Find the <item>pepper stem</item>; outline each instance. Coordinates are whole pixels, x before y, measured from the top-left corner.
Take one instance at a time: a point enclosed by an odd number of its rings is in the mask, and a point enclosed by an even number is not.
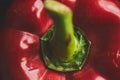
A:
[[[73,57],[75,49],[75,43],[74,30],[72,20],[72,11],[66,6],[54,0],[46,0],[45,3],[45,9],[50,16],[53,20],[55,24],[55,32],[53,37],[50,43],[51,43],[52,51],[55,58],[56,56],[56,58],[66,62],[71,60]]]
[[[42,54],[45,64],[47,67],[56,71],[63,71],[61,72],[73,71],[82,69],[82,67],[84,64],[87,57],[90,45],[90,41],[87,38],[83,32],[78,26],[78,28],[73,26],[72,19],[72,12],[68,7],[63,4],[58,2],[55,0],[46,0],[45,3],[45,9],[46,11],[50,16],[53,20],[55,24],[55,25],[48,30],[41,38],[41,45],[43,54]]]

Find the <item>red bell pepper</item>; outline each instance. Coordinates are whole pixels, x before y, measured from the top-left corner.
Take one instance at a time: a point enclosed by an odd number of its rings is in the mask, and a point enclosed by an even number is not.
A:
[[[51,19],[49,17],[45,12],[43,8],[44,7],[43,2],[43,0],[18,0],[20,1],[16,0],[15,0],[8,10],[7,12],[5,26],[10,26],[10,24],[12,28],[13,27],[23,31],[28,31],[32,33],[34,33],[40,35],[45,32],[52,23]],[[33,27],[34,26],[36,27]],[[42,28],[43,27],[45,28]]]
[[[19,31],[20,30],[10,29],[8,28],[1,31],[1,33],[2,35],[0,37],[2,37],[1,44],[2,45],[0,48],[2,49],[1,52],[5,53],[1,55],[3,56],[2,63],[4,65],[1,65],[3,72],[3,79],[0,80],[100,80],[108,80],[104,78],[100,75],[100,74],[93,69],[90,65],[86,63],[82,70],[72,72],[68,72],[66,73],[54,71],[49,69],[45,66],[41,57],[39,54],[39,52],[41,52],[39,48],[40,43],[39,40],[39,36],[25,32]]]
[[[91,47],[92,47],[89,55],[92,55],[90,59],[91,64],[98,72],[107,76],[109,80],[120,80],[120,75],[119,77],[120,71],[120,60],[119,56],[120,46],[120,5],[119,1],[115,0],[79,0],[77,1],[77,5],[75,8],[75,12],[78,15],[74,14],[74,20],[76,25],[81,26],[81,27],[86,33],[92,44],[91,43]]]
[[[11,4],[10,8],[8,10],[6,15],[6,19],[5,26],[10,26],[16,28],[20,30],[26,31],[37,34],[41,35],[42,34],[53,24],[52,20],[49,17],[45,12],[43,8],[43,4],[44,0],[14,0],[13,4]],[[57,0],[67,5],[72,9],[74,8],[76,0],[72,1],[68,0]],[[34,26],[36,27],[33,27]]]
[[[53,23],[50,17],[44,12],[43,7],[37,6],[37,8],[32,12],[31,10],[32,6],[36,1],[36,5],[38,3],[44,4],[42,2],[37,0],[25,1],[20,0],[19,2],[15,1],[12,5],[8,12],[6,20],[6,26],[14,28],[15,29],[8,29],[8,28],[1,31],[1,34],[2,40],[0,41],[2,46],[0,46],[1,50],[0,50],[3,56],[2,62],[4,62],[2,66],[3,71],[3,80],[38,80],[36,79],[45,80],[108,80],[119,80],[119,58],[119,42],[120,38],[119,33],[119,27],[115,25],[119,25],[118,18],[114,12],[109,12],[114,10],[108,10],[103,6],[101,6],[101,3],[111,5],[112,2],[108,1],[100,0],[93,1],[95,0],[88,0],[88,2],[84,0],[79,1],[77,0],[77,3],[74,12],[74,24],[81,27],[86,34],[88,38],[91,42],[91,46],[89,55],[87,61],[81,70],[70,72],[59,72],[48,69],[43,62],[44,62],[39,54],[40,54],[41,50],[39,47],[40,43],[39,38],[39,36],[43,35]],[[61,0],[61,1],[72,8],[73,9],[74,5],[71,7],[70,2],[68,3],[66,2],[70,0],[63,1]],[[118,6],[116,1],[113,1],[113,7],[117,9],[116,5]],[[41,13],[42,16],[39,18],[36,17],[38,12]],[[98,16],[99,10],[102,10],[100,14]],[[118,53],[116,57],[116,50],[117,48]],[[108,51],[111,53],[109,57],[108,55]],[[40,9],[42,9],[42,12],[39,12]],[[105,20],[104,22],[103,20],[103,15]],[[110,19],[109,16],[113,16]],[[106,79],[102,77],[106,77],[108,79]],[[97,9],[96,7],[97,4]],[[23,32],[26,31],[28,32]],[[32,33],[27,33],[30,32]],[[33,33],[35,34],[30,34]],[[36,34],[38,35],[33,35]],[[103,51],[105,52],[100,52]]]

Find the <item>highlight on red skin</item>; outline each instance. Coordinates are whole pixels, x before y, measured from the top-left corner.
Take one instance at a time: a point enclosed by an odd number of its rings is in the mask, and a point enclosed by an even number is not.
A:
[[[11,3],[11,5],[7,12],[6,17],[6,21],[5,25],[11,26],[13,27],[14,25],[14,28],[25,31],[30,31],[28,32],[34,33],[40,35],[42,34],[51,26],[52,22],[48,15],[45,12],[43,8],[43,1],[41,0],[18,0],[19,1],[14,1],[12,5]]]
[[[118,6],[119,5],[117,5],[114,3],[110,1],[100,0],[98,2],[98,4],[99,6],[106,11],[107,11],[115,15],[119,18],[120,18],[120,10]]]
[[[73,73],[74,72],[71,72],[66,75],[67,79],[68,80],[109,80],[107,79],[100,74],[98,74],[100,73],[96,71],[88,64],[85,66],[84,67],[82,70],[83,71],[77,71]]]
[[[41,35],[46,32],[49,27],[53,24],[53,22],[50,18],[46,13],[44,10],[43,5],[44,0],[15,0],[11,5],[7,12],[6,16],[5,25],[6,26],[11,26],[17,29],[21,30],[26,31],[40,35]],[[57,0],[59,1],[70,7],[72,9],[74,9],[74,5],[75,7],[76,0]]]
[[[111,78],[110,79],[110,80],[114,80],[112,79],[118,80],[120,79],[119,75],[116,74],[120,74],[119,65],[120,67],[119,58],[119,54],[120,48],[119,43],[120,39],[119,30],[120,32],[119,23],[119,13],[118,15],[119,10],[119,6],[115,0],[111,0],[106,1],[102,0],[87,0],[89,1],[81,0],[76,3],[78,4],[75,8],[77,12],[73,13],[76,14],[80,14],[78,15],[74,15],[75,17],[75,24],[80,26],[85,32],[92,43],[92,50],[91,50],[89,55],[91,55],[89,58],[90,61],[94,61],[92,62],[91,63],[92,67],[95,67],[96,70],[102,74],[103,73]],[[7,24],[12,25],[15,29],[15,25],[17,29],[25,31],[28,31],[32,33],[39,34],[41,35],[42,34],[47,30],[48,26],[52,24],[51,19],[50,21],[49,18],[44,18],[45,16],[41,20],[41,22],[37,21],[40,16],[38,13],[39,13],[42,15],[47,15],[45,14],[41,14],[45,12],[39,12],[43,9],[38,6],[37,7],[37,3],[42,2],[35,0],[31,0],[31,2],[28,2],[27,0],[22,3],[22,0],[17,2],[13,5],[12,6],[8,12],[12,12],[13,10],[13,13],[9,13],[6,19]],[[23,57],[19,59],[21,61],[16,64],[20,67],[18,71],[20,71],[21,75],[17,74],[15,75],[17,76],[20,78],[21,76],[25,78],[23,79],[26,79],[29,77],[30,80],[32,78],[28,76],[32,74],[32,70],[31,69],[29,74],[28,74],[30,67],[32,67],[34,75],[36,74],[37,76],[39,68],[38,70],[36,67],[30,65],[32,64],[25,66],[27,65],[24,64],[30,63],[32,58],[28,59],[27,56],[28,55],[24,55],[27,57]],[[25,51],[27,51],[23,49],[27,48],[25,43],[31,43],[31,40],[25,40],[25,36],[20,43],[21,44],[23,44],[21,49]],[[62,79],[64,80],[65,74],[59,75],[59,72],[58,75]],[[44,73],[41,74],[49,73],[50,72],[46,72],[46,68],[44,72],[44,69],[45,68],[43,65],[43,69]],[[9,75],[10,72],[16,73],[18,72],[11,71],[15,68],[13,67],[14,68],[10,70],[8,74]],[[33,7],[28,8],[31,4],[35,6]],[[38,61],[36,60],[33,64],[37,64]],[[8,49],[8,51],[11,51],[14,49],[12,47],[11,50]],[[114,8],[111,8],[105,6],[109,6],[109,5]],[[19,50],[20,47],[16,49],[17,50]],[[11,60],[15,58],[11,57]],[[8,63],[12,62],[8,59],[9,62]],[[14,74],[10,74],[10,75],[14,76]],[[76,79],[79,79],[77,76],[76,77]],[[44,65],[42,62],[40,62],[40,63]],[[101,68],[101,65],[105,65],[103,66]],[[48,20],[48,24],[46,23],[47,21]],[[10,43],[6,41],[7,43],[11,44]],[[37,78],[39,77],[35,77],[33,78]],[[15,80],[17,79],[13,79],[11,80]],[[86,80],[88,79],[84,79],[82,80]],[[31,47],[27,47],[30,48],[31,50]],[[23,13],[24,15],[24,16],[22,15]],[[43,29],[44,27],[45,29],[45,30]],[[34,51],[35,50],[31,51],[34,52]],[[29,4],[27,5],[24,4]],[[103,4],[108,4],[106,5]],[[23,11],[28,11],[26,12]],[[21,18],[26,18],[24,19]],[[33,22],[35,21],[36,23]],[[102,53],[100,52],[103,51]],[[14,64],[14,59],[13,61]],[[15,63],[17,62],[16,60]],[[100,79],[99,77],[98,80]],[[40,27],[39,25],[40,23]],[[93,57],[94,55],[94,59]],[[112,77],[111,75],[112,73]],[[114,79],[113,77],[114,75]]]
[[[4,65],[3,70],[4,76],[3,80],[15,80],[19,79],[24,80],[49,80],[80,80],[78,79],[85,80],[90,80],[88,79],[97,80],[107,80],[95,71],[89,64],[85,65],[83,69],[79,71],[63,73],[61,72],[57,72],[49,69],[45,66],[41,57],[40,44],[39,37],[36,35],[26,32],[18,30],[6,28],[1,32],[2,36],[1,34],[2,39],[0,44],[2,45],[4,45],[0,48],[3,56]]]
[[[63,73],[55,72],[48,69],[46,67],[43,62],[42,58],[40,56],[40,49],[41,51],[39,44],[40,46],[39,37],[33,34],[26,32],[20,31],[13,29],[7,29],[7,28],[1,32],[2,34],[2,43],[0,43],[2,45],[3,45],[1,49],[0,50],[3,54],[2,53],[3,57],[4,64],[3,67],[3,72],[2,70],[4,77],[3,75],[3,80],[19,80],[17,79],[24,80],[44,80],[48,79],[53,80],[64,80],[65,77]],[[55,79],[50,79],[53,77]],[[50,76],[54,74],[54,76]],[[48,75],[47,77],[45,76]]]
[[[119,73],[120,75],[120,60],[119,56],[120,46],[120,13],[119,15],[120,9],[120,3],[116,0],[89,0],[85,1],[83,0],[79,0],[81,1],[77,1],[77,4],[75,8],[74,18],[74,22],[75,24],[80,26],[85,32],[90,40],[92,44],[91,45],[91,49],[89,55],[90,55],[89,58],[90,61],[92,66],[100,73],[108,77],[109,80],[119,80],[120,78]],[[84,6],[84,10],[83,8]]]

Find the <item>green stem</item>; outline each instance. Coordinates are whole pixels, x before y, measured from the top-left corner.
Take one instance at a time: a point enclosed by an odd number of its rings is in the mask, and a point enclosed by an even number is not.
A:
[[[51,41],[52,50],[54,57],[55,57],[61,60],[66,62],[67,61],[71,60],[73,57],[75,49],[75,41],[74,32],[72,20],[72,11],[66,6],[54,0],[46,0],[45,3],[45,9],[50,16],[53,20],[55,24],[55,32],[53,37]]]

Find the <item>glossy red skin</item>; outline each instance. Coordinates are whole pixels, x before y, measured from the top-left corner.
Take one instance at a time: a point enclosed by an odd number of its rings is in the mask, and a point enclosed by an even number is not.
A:
[[[83,69],[81,71],[71,72],[66,74],[67,80],[109,80],[107,79],[106,78],[102,76],[92,68],[92,65],[91,67],[88,63],[87,65],[85,65]]]
[[[0,69],[2,68],[3,72],[2,71],[3,77],[3,79],[1,80],[95,80],[100,78],[102,80],[108,80],[101,76],[90,66],[86,64],[84,68],[80,71],[71,72],[65,73],[53,71],[49,69],[45,66],[41,57],[41,52],[40,45],[39,36],[26,32],[20,31],[20,30],[5,28],[7,29],[2,30],[1,33],[0,37],[2,37],[1,41],[0,39],[0,44],[3,46],[0,46],[1,56],[2,54],[2,60],[3,64]]]
[[[84,1],[86,0],[81,0],[77,2],[77,6],[75,8],[74,23],[82,28],[87,35],[89,39],[90,39],[92,43],[91,50],[89,55],[90,55],[88,60],[92,67],[94,67],[98,72],[104,76],[109,77],[109,80],[118,80],[120,79],[118,75],[115,74],[118,74],[120,72],[117,67],[118,72],[116,72],[116,65],[119,65],[119,61],[120,60],[116,59],[116,53],[114,54],[110,54],[110,56],[107,55],[108,51],[110,52],[116,52],[117,47],[119,51],[119,43],[117,42],[120,40],[119,37],[119,24],[118,19],[119,21],[118,15],[114,14],[112,13],[114,12],[109,12],[103,9],[98,3],[100,0],[92,0]],[[43,17],[44,18],[40,17],[40,18],[35,17],[37,12],[40,10],[37,10],[34,12],[31,11],[31,9],[36,0],[26,1],[25,0],[24,4],[22,0],[17,2],[15,2],[9,10],[8,13],[6,20],[6,24],[10,26],[10,25],[14,28],[16,28],[23,31],[26,31],[40,35],[44,33],[49,27],[52,23],[52,22],[48,16],[44,16],[46,15],[43,9],[42,11],[43,13],[40,12]],[[84,71],[87,71],[83,69],[83,71],[72,73],[67,73],[66,75],[66,79],[71,80],[77,79],[76,80],[82,79],[80,80],[86,80],[90,79],[94,80],[97,78],[89,76],[91,74],[94,75],[98,75],[93,69],[91,70],[90,68],[90,72],[86,73],[86,76],[84,77],[81,76],[84,72],[84,76],[85,75]],[[73,4],[66,1],[65,4],[69,6],[72,4],[72,7],[70,8],[74,9],[74,5]],[[118,6],[120,5],[114,0],[113,2]],[[78,75],[77,76],[74,76],[74,74],[76,74],[78,73]],[[113,63],[113,58],[115,61],[115,63]],[[64,3],[64,1],[62,0],[60,1]],[[101,54],[101,51],[105,51],[103,52]],[[25,73],[21,73],[19,74],[23,74]],[[114,40],[118,40],[116,41],[114,41]],[[113,41],[115,42],[113,44]],[[110,46],[113,45],[114,44],[114,46]],[[112,40],[109,39],[114,39]],[[103,65],[105,66],[100,66]],[[67,77],[70,76],[72,77]],[[102,79],[105,80],[107,79]],[[32,22],[31,20],[32,18]],[[47,23],[47,27],[46,25]],[[107,34],[106,32],[107,30]],[[110,43],[111,41],[111,45]],[[102,57],[102,61],[101,59]],[[25,74],[24,76],[26,76]],[[45,18],[46,17],[48,18]],[[117,36],[114,36],[115,35]],[[114,50],[115,48],[115,51]],[[112,75],[114,76],[111,76]]]
[[[97,71],[103,75],[105,75],[110,80],[120,80],[120,3],[116,0],[82,0],[78,0],[77,5],[75,8],[74,20],[75,24],[81,27],[87,35],[91,42],[91,47],[90,54],[89,58],[91,66],[93,66]]]
[[[3,80],[65,80],[65,77],[63,73],[55,72],[48,69],[47,69],[42,60],[41,55],[40,45],[39,36],[25,32],[20,31],[12,29],[5,29],[1,31],[2,36],[1,45],[3,45],[0,50],[2,55],[3,65],[2,64],[3,72]],[[51,75],[54,75],[52,79]],[[47,78],[46,76],[47,74]]]
[[[15,0],[8,10],[6,16],[5,26],[10,26],[17,29],[24,31],[27,31],[35,34],[42,35],[53,23],[53,22],[47,14],[46,14],[43,6],[44,4],[43,5],[44,0]],[[74,8],[76,0],[70,1],[72,0],[57,0],[65,4],[71,8],[72,9]]]
[[[15,28],[19,30],[26,31],[30,31],[28,32],[34,33],[40,35],[46,31],[50,26],[52,23],[51,19],[49,17],[45,12],[43,8],[43,1],[41,0],[15,0],[8,10],[6,15],[6,19],[5,26],[10,26]]]
[[[40,43],[38,39],[39,37],[35,35],[28,33],[27,34],[29,37],[29,38],[22,37],[27,35],[26,32],[20,32],[22,31],[26,31],[40,35],[44,33],[44,29],[47,30],[51,24],[46,27],[48,28],[44,27],[48,22],[49,24],[49,19],[51,23],[51,20],[48,18],[46,19],[45,13],[41,13],[41,15],[45,18],[39,17],[41,18],[31,17],[32,16],[36,16],[37,11],[33,13],[29,8],[28,7],[32,8],[31,7],[34,5],[32,3],[36,0],[32,0],[29,2],[26,2],[26,0],[23,4],[22,1],[15,2],[12,6],[8,12],[6,24],[5,26],[9,25],[10,28],[11,25],[13,29],[3,29],[1,33],[2,35],[1,45],[5,45],[0,48],[3,54],[4,54],[2,60],[4,63],[4,65],[2,65],[3,75],[3,80],[9,79],[10,80],[31,80],[31,77],[39,77],[39,79],[46,80],[85,80],[91,79],[94,80],[99,77],[103,80],[107,80],[102,77],[95,71],[91,67],[87,67],[87,66],[82,69],[82,71],[79,71],[67,73],[63,73],[55,72],[50,70],[45,67],[42,60],[40,56],[41,55],[41,51],[38,50],[40,49],[39,47]],[[69,6],[70,6],[71,9],[74,9],[74,6],[75,2],[71,2],[70,4],[70,0],[61,0],[61,2]],[[23,41],[28,47],[27,49],[23,49],[20,45],[21,41]],[[30,38],[34,40],[35,41],[31,44],[30,44],[28,39],[30,39]],[[36,70],[41,71],[37,74]],[[35,23],[34,22],[34,20],[39,20]],[[35,19],[32,21],[28,20],[30,19]],[[28,21],[26,21],[22,20],[22,18],[26,20]],[[32,26],[32,30],[30,26],[31,24]],[[26,74],[27,71],[30,74]],[[22,9],[24,8],[28,10],[26,10]],[[28,12],[29,16],[25,14],[27,14]],[[14,30],[16,29],[14,28],[18,29],[19,30]],[[32,5],[30,6],[30,2]],[[29,6],[27,7],[23,7],[25,6]],[[33,25],[33,24],[37,24],[35,25]],[[41,30],[36,30],[39,29]],[[33,79],[36,80],[38,79]],[[87,73],[86,71],[87,69]],[[22,7],[19,7],[20,6]],[[18,12],[15,12],[16,11]],[[39,21],[40,20],[42,21]],[[47,22],[44,22],[45,21]],[[19,23],[16,23],[17,22]],[[27,26],[24,26],[25,25]],[[32,70],[29,70],[30,69]],[[31,76],[32,75],[34,76]]]

